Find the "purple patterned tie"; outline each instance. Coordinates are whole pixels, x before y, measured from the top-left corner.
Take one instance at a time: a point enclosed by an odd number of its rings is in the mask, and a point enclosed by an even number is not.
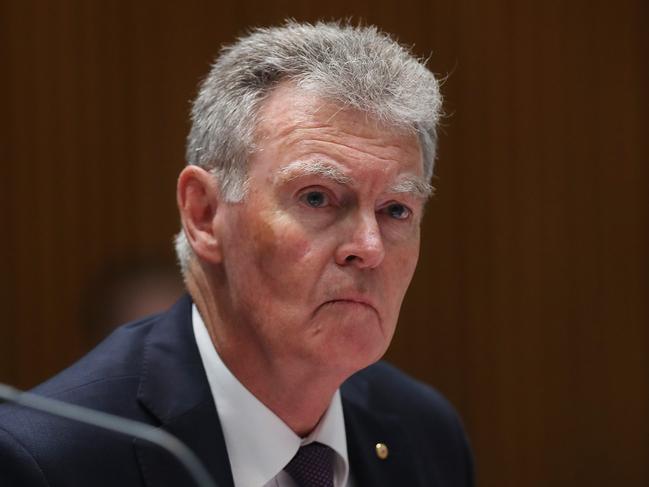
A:
[[[334,451],[329,447],[318,442],[314,442],[307,445],[300,447],[297,453],[284,469],[292,477],[299,487],[333,487],[333,469]]]

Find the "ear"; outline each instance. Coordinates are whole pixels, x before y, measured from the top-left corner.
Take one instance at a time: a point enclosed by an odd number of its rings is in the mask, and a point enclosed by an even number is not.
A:
[[[182,224],[187,238],[195,254],[203,260],[212,263],[221,263],[222,255],[216,216],[219,209],[220,195],[217,182],[214,176],[205,170],[197,166],[189,165],[184,168],[179,176],[177,186],[177,202]]]

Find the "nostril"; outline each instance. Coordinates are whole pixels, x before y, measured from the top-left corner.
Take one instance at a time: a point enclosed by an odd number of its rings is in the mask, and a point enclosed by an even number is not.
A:
[[[355,258],[356,260],[356,256],[354,255],[348,255],[345,259],[346,262],[352,262]]]

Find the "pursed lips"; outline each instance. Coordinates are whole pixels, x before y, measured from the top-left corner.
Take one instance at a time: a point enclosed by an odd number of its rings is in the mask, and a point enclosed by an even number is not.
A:
[[[336,303],[345,304],[358,305],[366,307],[372,309],[380,318],[380,316],[376,307],[370,300],[364,297],[352,296],[341,296],[343,297],[338,297],[326,301],[319,306],[318,310],[324,306],[328,304],[338,304]]]

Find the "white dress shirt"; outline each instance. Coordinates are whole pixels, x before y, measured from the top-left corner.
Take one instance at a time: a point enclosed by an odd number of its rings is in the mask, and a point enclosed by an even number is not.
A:
[[[327,410],[314,430],[305,438],[300,438],[277,416],[240,383],[223,362],[216,351],[195,303],[192,307],[192,319],[194,334],[217,410],[228,454],[235,487],[295,487],[293,480],[283,469],[297,452],[300,446],[316,441],[328,446],[334,450],[334,487],[351,487],[343,411],[339,389],[335,393]]]

